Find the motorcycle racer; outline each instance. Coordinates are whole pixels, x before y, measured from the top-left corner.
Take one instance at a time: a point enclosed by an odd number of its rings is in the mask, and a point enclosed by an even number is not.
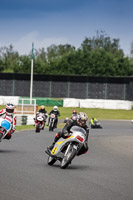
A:
[[[55,128],[57,128],[58,118],[60,115],[60,113],[57,106],[54,106],[52,110],[50,111],[49,115],[54,114],[56,116],[55,123]],[[47,127],[49,124],[50,118],[49,116]]]
[[[45,114],[47,113],[45,106],[42,105],[40,109],[37,111]]]
[[[88,150],[88,140],[89,132],[89,128],[86,123],[88,119],[87,115],[85,114],[87,113],[81,112],[79,114],[79,118],[77,120],[75,125],[75,123],[72,119],[68,120],[61,132],[57,132],[55,138],[54,137],[54,142],[47,148],[50,150],[52,150],[56,142],[62,137],[65,139],[66,138],[71,135],[70,131],[71,127],[77,125],[75,126],[79,126],[81,127],[85,130],[87,135],[86,136],[86,140],[85,140],[83,148],[82,148],[78,154],[79,155],[80,155],[87,152]]]
[[[45,123],[48,116],[45,106],[42,105],[41,107],[36,114],[35,120],[36,120],[39,113],[40,113],[44,114],[44,121]]]
[[[72,111],[72,116],[77,115],[77,111],[75,110]]]
[[[71,117],[71,119],[72,119],[74,124],[72,125],[76,124],[75,125],[77,124],[77,119],[78,121],[79,116],[76,110],[73,110]]]
[[[8,133],[4,139],[9,139],[7,140],[11,139],[13,133],[15,132],[16,128],[16,115],[14,115],[14,111],[15,107],[13,104],[9,103],[7,105],[6,103],[6,108],[1,110],[0,111],[0,117],[2,118],[6,118],[6,121],[7,119],[10,123],[11,121],[12,127],[10,131],[9,133],[8,131]]]
[[[76,110],[73,110],[72,113],[71,118],[75,123],[75,125],[78,118],[78,114]],[[69,120],[68,116],[64,121],[64,123],[67,123],[68,119]]]
[[[92,128],[102,128],[102,127],[98,119],[94,117],[93,116],[90,120],[91,129]]]

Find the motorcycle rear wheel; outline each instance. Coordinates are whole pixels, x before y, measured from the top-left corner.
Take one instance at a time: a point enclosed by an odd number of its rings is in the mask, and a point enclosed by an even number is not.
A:
[[[53,165],[56,161],[56,159],[55,159],[50,156],[49,156],[47,161],[48,165]]]
[[[71,162],[76,155],[77,151],[76,149],[72,148],[71,151],[68,152],[66,156],[65,155],[60,164],[60,168],[65,169]]]

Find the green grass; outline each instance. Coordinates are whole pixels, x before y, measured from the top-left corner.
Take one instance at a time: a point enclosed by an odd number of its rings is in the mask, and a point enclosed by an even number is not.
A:
[[[99,119],[99,120],[106,119],[116,119],[127,120],[131,120],[133,117],[133,110],[119,110],[103,109],[98,109],[92,108],[94,109],[84,108],[66,108],[60,107],[59,109],[61,114],[60,119],[65,119],[67,117],[71,117],[72,112],[74,109],[78,111],[76,112],[86,112],[86,115],[87,113],[89,120],[91,117],[95,117]]]
[[[133,110],[119,110],[103,109],[98,109],[92,108],[94,109],[84,108],[71,108],[59,107],[59,109],[61,116],[60,115],[59,119],[65,119],[66,117],[70,118],[73,110],[77,110],[77,112],[86,112],[86,115],[87,113],[89,120],[91,117],[95,117],[99,119],[100,120],[110,119],[119,120],[129,120],[133,119]],[[32,129],[36,128],[32,125],[26,125],[22,126],[19,126],[15,129],[18,130],[25,130]],[[54,107],[46,107],[47,112],[49,113],[52,109]],[[62,128],[64,124],[63,123],[58,125],[59,128]],[[5,108],[5,106],[0,106],[0,110],[1,109]]]
[[[27,130],[35,129],[36,128],[32,125],[23,125],[21,126],[16,126],[16,131]]]
[[[101,120],[104,119],[122,119],[129,120],[133,118],[133,110],[117,110],[105,109],[85,108],[73,108],[59,107],[59,109],[61,116],[58,118],[63,119],[67,118],[66,117],[70,118],[73,110],[77,110],[77,112],[86,112],[86,115],[87,113],[89,120],[91,117],[95,117]],[[49,113],[52,109],[54,107],[46,107],[47,112]],[[5,108],[5,106],[1,105],[0,108],[1,109]]]

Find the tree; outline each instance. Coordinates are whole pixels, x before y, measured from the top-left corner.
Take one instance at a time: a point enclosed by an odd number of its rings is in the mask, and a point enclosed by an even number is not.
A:
[[[1,47],[0,51],[1,63],[3,66],[3,70],[4,68],[3,72],[14,72],[14,69],[18,67],[18,63],[17,63],[19,56],[18,52],[16,50],[15,52],[12,45],[8,46],[10,47],[3,46],[5,47]]]
[[[97,31],[95,36],[89,38],[85,38],[85,39],[81,44],[81,48],[83,51],[87,51],[88,52],[92,50],[101,49],[103,49],[109,52],[111,52],[115,54],[118,52],[124,55],[122,49],[120,49],[119,40],[120,39],[112,39],[108,36],[107,35],[104,31]]]

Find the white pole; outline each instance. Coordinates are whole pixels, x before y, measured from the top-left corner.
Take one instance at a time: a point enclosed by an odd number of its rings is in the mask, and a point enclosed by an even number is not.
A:
[[[34,45],[32,42],[32,50],[31,63],[31,76],[30,89],[30,104],[32,104],[32,100],[33,86],[33,65],[34,51],[33,53],[34,49]]]

